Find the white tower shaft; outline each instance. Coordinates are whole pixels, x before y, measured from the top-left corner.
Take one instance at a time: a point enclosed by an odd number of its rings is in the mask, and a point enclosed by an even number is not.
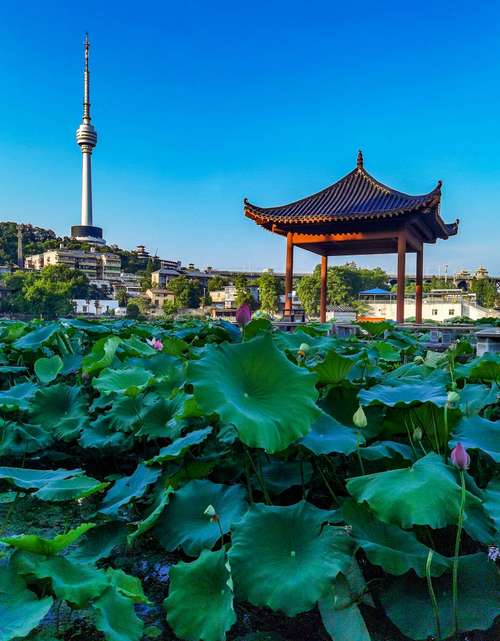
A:
[[[82,150],[82,194],[81,217],[81,225],[86,226],[93,226],[92,205],[92,180],[91,157],[91,151],[87,152]]]

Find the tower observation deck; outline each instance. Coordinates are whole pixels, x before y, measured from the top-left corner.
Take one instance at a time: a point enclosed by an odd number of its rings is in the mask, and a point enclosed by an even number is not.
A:
[[[90,107],[90,85],[89,62],[89,45],[88,34],[85,38],[84,94],[82,122],[76,132],[76,140],[81,149],[82,155],[82,189],[81,212],[81,225],[72,226],[71,231],[72,237],[79,241],[103,245],[105,244],[102,228],[93,225],[92,180],[92,167],[91,162],[93,150],[97,143],[97,133],[95,127],[91,124]]]

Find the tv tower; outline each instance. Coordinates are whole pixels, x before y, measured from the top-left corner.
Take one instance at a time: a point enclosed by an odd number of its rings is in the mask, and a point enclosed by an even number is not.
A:
[[[76,132],[76,140],[82,151],[82,190],[81,213],[81,225],[72,226],[71,231],[72,237],[79,241],[103,245],[105,244],[102,228],[93,225],[92,186],[92,167],[91,162],[93,150],[97,143],[97,131],[91,123],[90,106],[89,40],[87,33],[85,39],[84,94],[82,122]]]

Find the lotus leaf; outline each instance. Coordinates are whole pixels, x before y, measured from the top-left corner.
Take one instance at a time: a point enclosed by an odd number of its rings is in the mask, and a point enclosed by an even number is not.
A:
[[[138,523],[135,531],[128,535],[127,540],[128,544],[130,545],[140,536],[151,529],[156,523],[170,499],[170,497],[174,490],[170,485],[166,490],[162,491],[153,509],[145,519]]]
[[[431,403],[439,407],[443,407],[447,401],[447,393],[444,386],[438,386],[427,381],[417,383],[413,382],[402,382],[396,385],[377,384],[369,389],[360,390],[359,397],[361,405],[381,404],[391,407],[398,405],[407,405],[415,403]]]
[[[123,340],[120,345],[120,352],[124,352],[131,356],[147,357],[157,355],[157,350],[156,350],[144,341],[135,336],[130,337],[130,338]]]
[[[55,355],[50,358],[42,357],[37,360],[34,365],[35,373],[42,384],[47,384],[55,380],[63,368],[63,362],[59,356]]]
[[[153,378],[151,373],[146,370],[137,367],[133,367],[119,370],[115,369],[107,369],[101,373],[98,377],[93,380],[94,387],[102,394],[112,394],[110,393],[124,394],[130,396],[135,396],[149,384]]]
[[[96,611],[95,624],[96,628],[103,633],[108,641],[138,641],[142,638],[144,626],[143,622],[135,613],[133,601],[126,597],[116,590],[110,587],[92,604],[92,608]]]
[[[485,630],[491,626],[500,610],[500,583],[494,563],[489,562],[485,554],[479,553],[460,557],[458,571],[458,631]],[[390,589],[384,592],[381,597],[383,605],[389,618],[409,639],[424,640],[436,634],[433,612],[425,580],[416,581],[410,573],[395,580]],[[451,575],[448,573],[432,581],[438,604],[442,639],[448,638],[453,632]]]
[[[62,501],[82,499],[98,492],[102,491],[108,487],[109,483],[105,482],[100,482],[94,478],[82,476],[66,479],[61,479],[49,482],[33,494],[40,500],[45,501]]]
[[[406,444],[393,441],[377,441],[366,447],[360,448],[360,455],[367,460],[377,460],[385,458],[391,459],[398,456],[406,460],[413,461],[415,456],[410,446],[406,445]]]
[[[500,479],[497,478],[490,481],[484,492],[484,508],[494,523],[498,534],[500,535]]]
[[[106,338],[103,338],[96,342],[92,349],[92,351],[83,358],[82,365],[83,372],[87,374],[92,374],[108,367],[112,364],[117,350],[121,342],[121,338],[114,336]]]
[[[36,452],[51,446],[53,442],[52,436],[44,429],[39,426],[23,423],[19,423],[7,422],[0,419],[0,456],[12,456],[23,457],[28,453]]]
[[[450,444],[450,448],[455,446],[459,441],[467,449],[478,449],[489,455],[496,463],[500,463],[500,421],[490,421],[479,416],[464,417],[456,426],[453,432]]]
[[[328,414],[322,412],[317,420],[312,424],[310,432],[300,441],[301,445],[317,455],[335,453],[349,454],[357,450],[357,443],[364,444],[365,440],[362,434],[358,434],[357,430],[350,426],[344,425]]]
[[[27,589],[26,585],[22,578],[9,566],[0,566],[0,641],[10,641],[15,638],[26,636],[36,627],[52,607],[53,599],[49,596],[38,600],[34,593]]]
[[[10,389],[4,391],[0,391],[0,409],[7,411],[13,411],[17,410],[26,411],[29,407],[29,403],[37,391],[38,387],[34,383],[28,382],[13,385]]]
[[[235,522],[240,519],[247,509],[244,487],[238,485],[228,486],[214,483],[208,480],[193,480],[182,487],[175,493],[156,524],[155,535],[166,550],[171,551],[180,546],[189,556],[195,556],[205,548],[211,548],[220,537],[222,532],[227,533]],[[205,513],[206,508],[211,505],[220,519],[218,523],[214,522]]]
[[[490,387],[482,384],[466,384],[460,391],[460,398],[459,405],[462,413],[467,416],[477,415],[482,409],[488,405],[496,403],[499,395],[498,385],[494,384]]]
[[[171,399],[166,399],[160,398],[152,405],[143,410],[139,423],[140,427],[136,432],[136,436],[146,436],[151,439],[169,437],[173,438],[172,429],[175,423],[175,418],[181,407],[182,401],[182,396],[180,394]]]
[[[96,525],[93,523],[83,523],[76,528],[68,531],[64,534],[60,534],[51,539],[44,538],[36,535],[23,535],[12,537],[1,537],[0,541],[17,549],[27,552],[49,556],[57,554],[68,547],[89,530]]]
[[[224,641],[227,632],[237,620],[234,610],[230,576],[223,549],[216,552],[203,550],[199,558],[191,563],[180,562],[171,568],[169,594],[164,603],[168,623],[178,637],[187,641]]]
[[[78,608],[86,607],[91,600],[99,596],[107,587],[109,583],[109,579],[104,570],[100,570],[88,564],[79,563],[61,556],[55,556],[37,563],[33,569],[33,574],[40,579],[47,578],[51,580],[52,588],[56,596],[67,601]]]
[[[366,501],[375,514],[383,521],[396,524],[403,528],[410,528],[414,525],[428,525],[434,529],[457,523],[460,504],[461,491],[456,478],[455,470],[446,465],[438,454],[430,453],[410,467],[405,469],[390,470],[349,479],[347,483],[348,492],[360,503]],[[467,491],[467,500],[469,504],[480,504],[480,500]]]
[[[134,576],[127,574],[120,569],[108,568],[106,572],[110,580],[111,585],[119,591],[124,596],[130,599],[135,603],[147,603],[149,602],[144,593],[140,579]]]
[[[145,492],[148,486],[155,482],[161,474],[161,470],[148,467],[141,463],[137,467],[133,474],[122,478],[116,481],[112,488],[107,492],[99,509],[100,512],[116,517],[120,509],[126,505],[133,499],[140,498]]]
[[[371,638],[357,604],[353,598],[348,582],[342,574],[339,574],[332,587],[329,593],[319,601],[319,610],[324,627],[333,641],[370,641]]]
[[[326,355],[325,359],[314,367],[314,371],[318,374],[318,382],[322,384],[332,384],[334,385],[342,382],[346,379],[350,371],[355,364],[355,360],[351,357],[343,356],[334,351],[329,351]]]
[[[290,616],[309,610],[325,595],[335,577],[349,566],[353,551],[353,543],[345,529],[331,526],[321,526],[329,519],[329,513],[303,501],[286,507],[255,504],[234,527],[232,546],[229,553],[230,562],[238,594],[256,606],[267,606],[275,610],[281,610]]]
[[[40,424],[58,439],[69,440],[77,436],[84,427],[87,421],[87,403],[80,387],[64,385],[63,383],[39,389],[30,407],[30,413],[36,423]]]
[[[13,342],[12,347],[17,350],[35,351],[40,348],[48,342],[49,342],[52,337],[59,332],[60,328],[59,323],[52,323],[34,330],[26,334]]]
[[[486,352],[483,356],[473,359],[469,363],[456,367],[455,372],[457,379],[463,378],[472,381],[491,381],[500,384],[500,354],[491,352]]]
[[[364,506],[356,503],[352,500],[346,500],[342,506],[342,514],[344,519],[352,528],[352,535],[363,550],[371,563],[381,566],[387,572],[394,575],[401,575],[412,569],[421,577],[425,577],[425,567],[429,550],[424,544],[420,543],[413,532],[405,531],[394,525],[380,521]],[[452,566],[449,560],[436,553],[433,558],[432,571],[432,576],[440,576]]]
[[[320,414],[315,402],[317,395],[315,384],[316,376],[292,364],[274,345],[269,334],[244,343],[238,344],[223,344],[216,348],[210,347],[200,360],[190,362],[188,368],[188,380],[193,384],[196,401],[206,413],[218,412],[223,422],[234,424],[242,441],[249,446],[262,448],[272,453],[286,448],[291,442],[307,434],[313,421]]]
[[[115,548],[125,543],[127,539],[127,529],[125,524],[119,521],[111,521],[95,527],[88,531],[80,541],[78,546],[75,550],[71,552],[71,557],[78,561],[84,563],[89,562],[93,563],[100,559],[109,557]]]
[[[311,480],[313,472],[312,466],[309,462],[299,461],[288,461],[270,460],[272,461],[262,466],[262,473],[266,488],[272,493],[279,494],[292,487],[306,484]],[[253,476],[253,483],[259,489],[261,489],[258,479]]]
[[[83,470],[79,469],[68,470],[60,468],[56,470],[40,470],[24,468],[6,467],[0,467],[0,479],[5,479],[14,485],[22,489],[31,489],[33,488],[40,489],[49,483],[83,474]]]
[[[208,436],[212,431],[211,426],[203,429],[193,431],[183,437],[177,439],[167,446],[161,449],[158,455],[151,460],[151,463],[162,463],[169,460],[175,459],[184,455],[187,450],[191,447],[199,444],[206,440]]]

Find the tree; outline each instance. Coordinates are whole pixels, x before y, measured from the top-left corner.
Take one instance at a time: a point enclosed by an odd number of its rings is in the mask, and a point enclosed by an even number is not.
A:
[[[140,313],[140,311],[139,306],[135,303],[129,303],[127,306],[127,317],[134,319],[137,319]]]
[[[320,279],[318,270],[314,270],[313,274],[301,277],[296,286],[296,290],[304,310],[308,317],[319,314],[320,294]]]
[[[238,274],[234,280],[234,285],[236,289],[236,296],[235,303],[238,308],[245,303],[252,309],[256,308],[255,307],[255,300],[251,293],[247,278],[244,274]]]
[[[265,272],[262,273],[257,282],[259,289],[260,306],[262,310],[271,314],[278,311],[279,293],[280,289],[278,279],[271,273]]]
[[[479,278],[481,279],[473,278],[471,285],[471,291],[476,294],[477,303],[482,306],[488,308],[495,308],[496,300],[498,295],[496,289],[495,282],[487,278]]]
[[[191,279],[186,276],[180,276],[171,280],[168,285],[169,289],[175,296],[175,301],[178,307],[191,308],[199,308],[201,289],[200,282],[195,279]]]
[[[174,301],[166,300],[163,305],[163,311],[164,315],[168,318],[170,318],[175,315],[178,310],[178,306],[177,305]]]
[[[116,300],[117,300],[120,307],[125,307],[127,306],[128,298],[127,292],[125,288],[119,288],[116,292]]]
[[[209,292],[221,290],[230,283],[227,278],[217,275],[208,280],[208,290]]]

